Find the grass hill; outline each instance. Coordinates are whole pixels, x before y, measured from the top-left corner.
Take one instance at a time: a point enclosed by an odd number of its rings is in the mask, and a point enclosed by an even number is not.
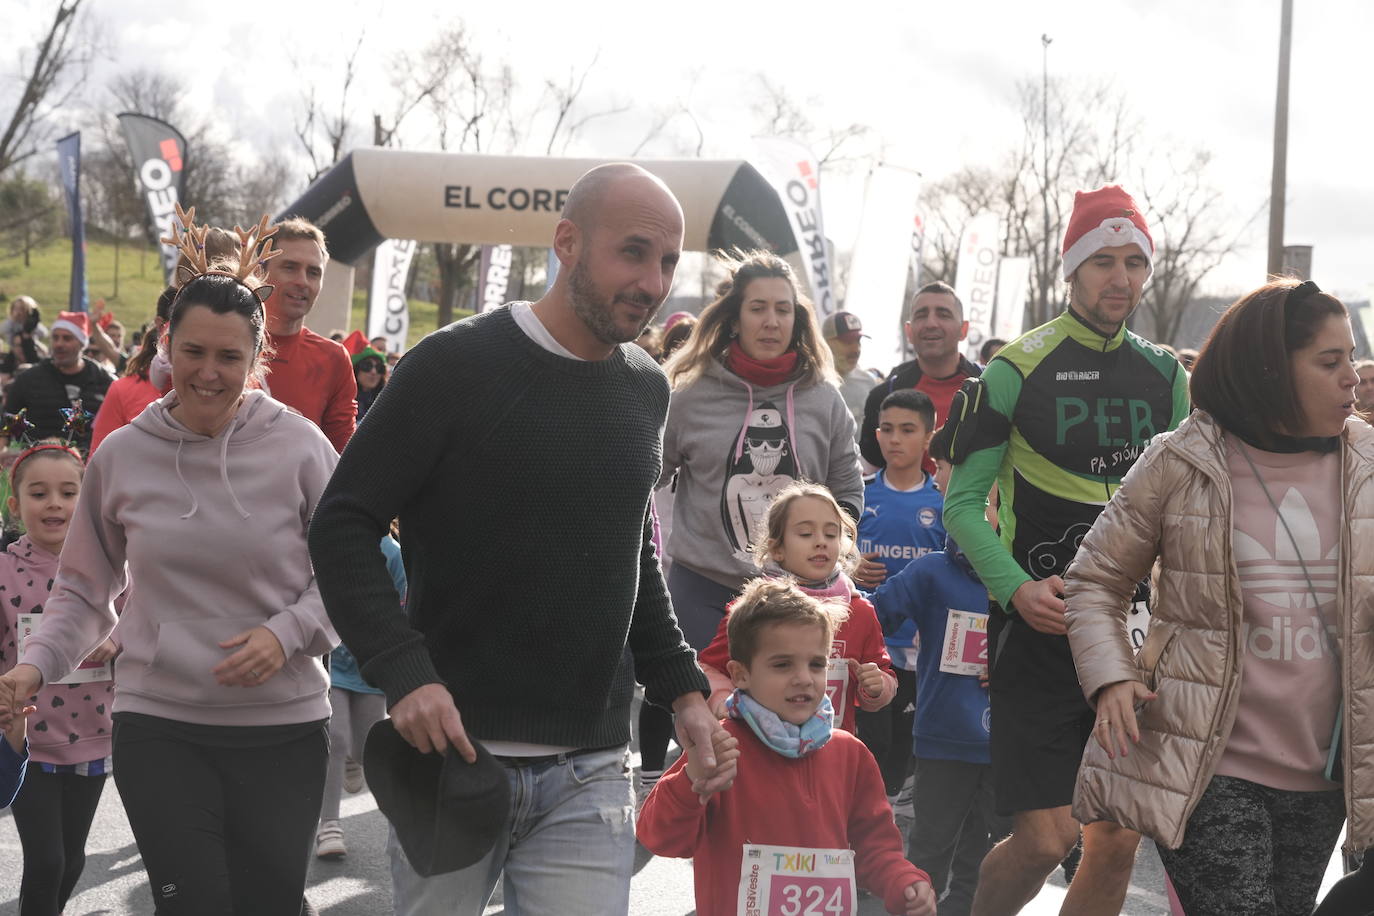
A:
[[[150,245],[124,243],[117,248],[112,241],[87,239],[86,268],[89,301],[104,298],[109,309],[132,331],[153,317],[156,300],[164,287],[157,253]],[[29,295],[39,302],[45,323],[50,324],[58,312],[66,308],[70,284],[71,250],[69,240],[59,239],[31,250],[30,263],[26,268],[22,254],[0,257],[0,309],[6,309],[10,300],[19,295]],[[411,324],[407,347],[437,328],[437,304],[412,299],[409,304]],[[355,289],[349,330],[363,327],[366,317],[367,290]],[[454,319],[468,316],[470,312],[458,310]]]

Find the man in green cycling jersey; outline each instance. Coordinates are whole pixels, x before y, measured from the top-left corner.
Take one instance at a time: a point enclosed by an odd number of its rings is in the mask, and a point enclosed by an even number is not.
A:
[[[1080,828],[1070,809],[1077,768],[1095,716],[1082,695],[1065,633],[1062,577],[1080,542],[1150,438],[1176,426],[1188,413],[1187,376],[1174,357],[1124,327],[1152,271],[1153,244],[1141,209],[1120,186],[1078,193],[1063,244],[1063,270],[1069,286],[1069,308],[1058,317],[1011,342],[992,359],[982,377],[985,388],[968,455],[956,469],[943,511],[947,528],[973,564],[995,603],[987,626],[991,661],[991,748],[998,813],[1013,816],[1013,834],[985,858],[973,910],[975,916],[1015,914],[1037,894],[1047,876],[1076,843]],[[1108,822],[1083,827],[1083,858],[1060,913],[1119,913],[1128,885],[1139,836]],[[984,517],[985,498],[995,482],[999,491],[998,531]]]

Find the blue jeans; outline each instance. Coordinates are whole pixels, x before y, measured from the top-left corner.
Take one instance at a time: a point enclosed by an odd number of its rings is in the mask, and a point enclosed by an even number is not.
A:
[[[392,830],[389,842],[395,916],[481,916],[500,878],[503,882],[505,916],[541,916],[553,913],[627,914],[635,844],[634,807],[627,748],[621,747],[561,756],[555,761],[516,766],[504,759],[511,789],[511,829],[481,862],[462,870],[424,879],[413,871]]]

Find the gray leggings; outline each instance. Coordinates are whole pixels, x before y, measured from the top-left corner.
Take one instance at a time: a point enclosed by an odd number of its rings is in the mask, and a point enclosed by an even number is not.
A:
[[[337,687],[330,687],[332,714],[329,725],[330,748],[320,820],[338,820],[339,816],[346,757],[351,756],[360,764],[367,734],[373,724],[386,716],[385,695],[357,692]]]
[[[1309,916],[1327,866],[1346,818],[1342,790],[1307,792],[1278,790],[1233,777],[1215,775],[1189,820],[1182,845],[1174,851],[1159,846],[1159,853],[1187,916]]]

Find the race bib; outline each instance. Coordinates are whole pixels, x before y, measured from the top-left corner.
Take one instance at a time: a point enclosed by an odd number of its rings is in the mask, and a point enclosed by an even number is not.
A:
[[[63,685],[78,684],[112,680],[112,662],[95,663],[85,661],[65,678],[50,682]],[[17,614],[18,634],[18,650],[22,653],[25,642],[30,635],[37,631],[41,623],[42,613]]]
[[[856,889],[853,850],[821,849],[745,844],[743,848],[742,865],[737,911],[740,916],[853,916],[856,912]]]
[[[987,638],[987,614],[950,609],[948,614],[939,667],[941,672],[959,675],[979,676],[986,672],[988,663]]]
[[[845,712],[848,708],[846,704],[850,675],[847,659],[840,657],[831,657],[827,663],[827,695],[831,702],[835,715],[842,720]]]

